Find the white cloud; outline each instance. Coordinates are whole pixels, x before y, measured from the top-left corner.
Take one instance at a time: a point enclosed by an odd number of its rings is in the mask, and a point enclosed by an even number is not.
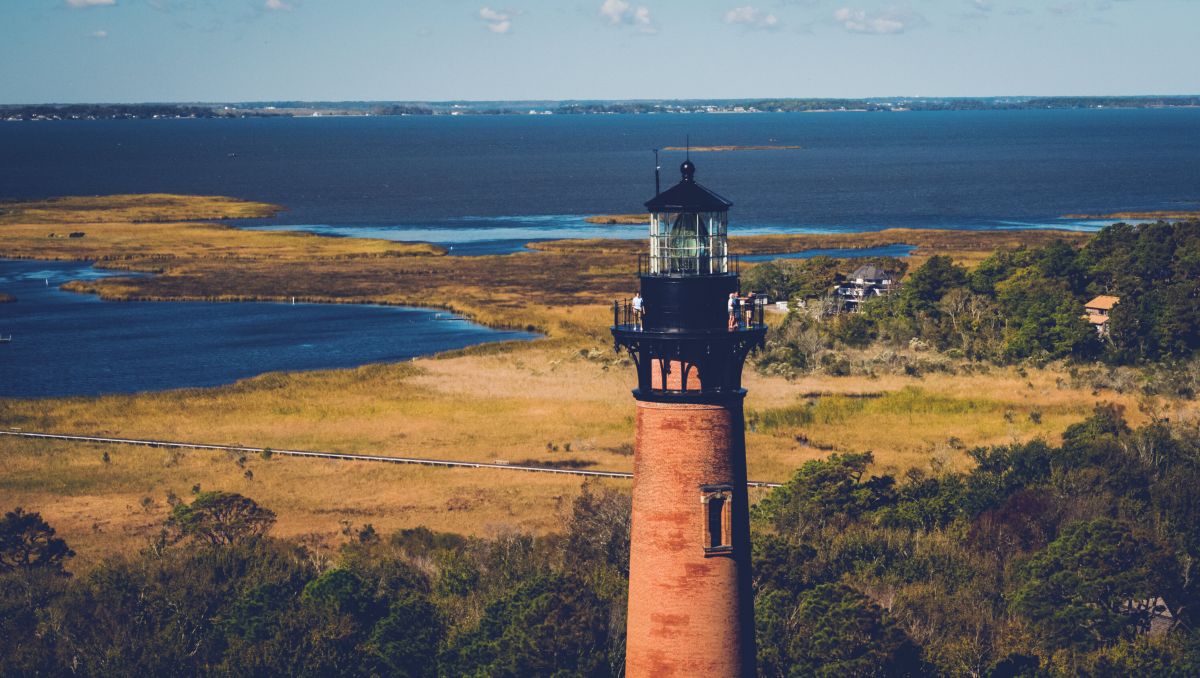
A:
[[[752,6],[747,5],[734,8],[725,13],[724,23],[742,25],[752,28],[767,29],[774,29],[780,27],[780,22],[774,14],[769,12],[764,12]]]
[[[100,39],[107,38],[109,33],[105,30],[97,30],[88,34],[90,37]]]
[[[501,34],[508,33],[512,26],[511,16],[506,12],[497,11],[487,6],[483,6],[479,11],[478,15],[480,19],[486,22],[486,28],[494,33]]]
[[[116,4],[116,0],[66,0],[67,5],[74,8],[82,8],[102,6],[112,6]]]
[[[975,10],[985,12],[990,12],[993,8],[991,0],[971,0],[971,4]]]
[[[902,33],[908,28],[921,23],[921,15],[890,10],[879,12],[871,12],[866,10],[844,7],[834,11],[834,19],[848,31],[852,32],[881,35]]]
[[[1064,2],[1048,6],[1047,11],[1052,14],[1065,17],[1092,12],[1103,12],[1112,9],[1114,0],[1093,0],[1089,1],[1079,0],[1074,0],[1069,2]]]
[[[480,9],[479,14],[480,18],[486,21],[491,21],[498,22],[508,20],[508,16],[504,13],[498,12],[486,6],[485,6]]]
[[[265,7],[267,10],[278,11],[289,11],[293,9],[293,6],[284,0],[265,0]]]
[[[626,0],[604,0],[598,13],[611,25],[618,26],[631,26],[640,32],[653,33],[657,30],[654,26],[648,8],[644,6],[634,6]]]

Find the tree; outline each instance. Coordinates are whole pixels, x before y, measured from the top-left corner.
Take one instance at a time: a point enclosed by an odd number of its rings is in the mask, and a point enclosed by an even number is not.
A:
[[[845,276],[841,272],[846,265],[845,260],[840,260],[825,256],[818,256],[805,260],[795,260],[787,262],[781,266],[789,287],[787,296],[782,298],[789,299],[793,298],[808,299],[818,298],[827,294],[831,288],[843,280]]]
[[[987,296],[970,292],[967,288],[956,288],[944,295],[939,305],[940,313],[948,319],[952,330],[953,342],[970,358],[985,358],[996,354],[1000,341],[1000,334],[1003,325],[1000,312]]]
[[[191,504],[180,503],[174,507],[166,525],[181,538],[196,538],[214,545],[228,545],[246,541],[265,535],[273,525],[276,519],[275,513],[259,506],[256,502],[239,494],[216,491],[200,492]]]
[[[628,494],[590,482],[583,483],[581,495],[574,501],[571,514],[567,523],[566,553],[565,562],[581,568],[604,566],[612,568],[624,577],[628,577],[631,509],[631,499]]]
[[[864,314],[853,313],[840,315],[833,323],[833,334],[834,338],[847,346],[859,348],[867,346],[875,337],[874,323]]]
[[[73,557],[74,553],[63,539],[55,537],[55,530],[41,518],[39,513],[26,513],[18,506],[15,510],[8,512],[0,522],[0,572],[42,569],[61,571],[64,559]]]
[[[765,349],[755,353],[752,359],[759,370],[791,376],[798,370],[804,371],[813,368],[816,363],[816,358],[824,344],[818,324],[807,312],[795,309],[789,312],[781,324],[769,329]]]
[[[300,599],[307,604],[318,606],[327,606],[350,615],[359,620],[373,620],[381,615],[382,609],[364,581],[352,571],[340,567],[326,572],[306,585]]]
[[[743,279],[743,289],[767,293],[772,299],[787,300],[795,298],[806,299],[818,298],[828,293],[831,288],[845,277],[840,272],[846,265],[845,261],[822,255],[802,260],[778,260],[757,265],[747,271]]]
[[[1120,643],[1087,656],[1079,664],[1080,674],[1094,676],[1153,676],[1157,678],[1182,678],[1200,675],[1200,646],[1193,634],[1174,633],[1156,637],[1143,636],[1133,641]]]
[[[55,664],[55,634],[46,632],[44,625],[47,610],[72,580],[64,575],[62,561],[74,555],[63,540],[54,536],[55,532],[37,513],[25,513],[20,507],[0,518],[0,676],[53,675],[64,673]]]
[[[965,285],[967,278],[966,269],[954,263],[949,256],[937,255],[932,257],[909,275],[905,282],[902,293],[908,307],[914,311],[929,310],[951,289]]]
[[[772,299],[787,299],[790,295],[790,286],[784,273],[775,262],[765,262],[754,266],[744,273],[742,277],[742,283],[745,289],[766,293]]]
[[[389,614],[376,624],[364,648],[368,656],[373,674],[407,678],[432,677],[437,675],[437,651],[445,632],[444,624],[438,611],[425,597],[407,592],[392,602]]]
[[[868,598],[845,584],[823,584],[796,596],[777,589],[767,591],[756,599],[756,623],[758,631],[758,655],[760,675],[784,677],[834,676],[908,676],[924,675],[918,649],[899,626]]]
[[[1137,537],[1124,525],[1106,517],[1091,521],[1072,523],[1047,548],[1036,555],[1019,571],[1012,600],[1014,609],[1029,618],[1041,634],[1047,649],[1090,649],[1106,645],[1148,629],[1153,603],[1158,597],[1178,588],[1171,580],[1170,555],[1155,543]]]
[[[509,677],[542,676],[608,676],[607,648],[609,640],[609,613],[607,607],[582,580],[569,576],[546,574],[527,581],[489,606],[477,626],[456,638],[442,655],[441,674],[449,676]]]
[[[833,454],[826,460],[807,461],[786,484],[774,491],[753,508],[753,515],[756,521],[766,521],[781,533],[799,536],[830,523],[842,524],[866,511],[877,507],[894,496],[892,478],[873,478],[862,483],[862,477],[873,461],[873,455],[868,452],[860,454]]]
[[[1036,266],[1021,268],[997,286],[999,307],[1007,322],[1008,328],[1005,334],[1005,354],[1012,359],[1042,356],[1054,358],[1071,356],[1088,358],[1097,348],[1096,332],[1082,317],[1082,307],[1063,281],[1045,277]]]

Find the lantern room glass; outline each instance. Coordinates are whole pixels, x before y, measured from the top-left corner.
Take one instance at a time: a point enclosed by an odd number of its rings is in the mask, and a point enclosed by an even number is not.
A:
[[[650,243],[650,273],[658,275],[720,275],[728,272],[728,257],[727,234],[728,213],[724,211],[708,212],[656,212],[651,214]]]

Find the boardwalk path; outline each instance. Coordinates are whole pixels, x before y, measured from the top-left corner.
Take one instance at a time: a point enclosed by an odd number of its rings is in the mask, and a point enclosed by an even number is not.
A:
[[[6,430],[0,430],[0,435],[24,438],[76,442],[141,446],[260,454],[269,449],[273,455],[330,459],[345,461],[356,461],[433,466],[455,468],[466,468],[520,471],[605,478],[632,479],[633,473],[568,469],[498,463],[487,463],[411,457],[402,457],[266,448],[237,445],[223,445],[185,442],[59,434]],[[750,487],[778,488],[779,483],[748,481]]]

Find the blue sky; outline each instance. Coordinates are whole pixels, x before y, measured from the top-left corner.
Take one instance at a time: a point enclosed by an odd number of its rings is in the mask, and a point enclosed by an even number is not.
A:
[[[0,0],[0,103],[174,101],[681,98],[1047,95],[1200,93],[1200,0],[749,0],[429,0]]]

